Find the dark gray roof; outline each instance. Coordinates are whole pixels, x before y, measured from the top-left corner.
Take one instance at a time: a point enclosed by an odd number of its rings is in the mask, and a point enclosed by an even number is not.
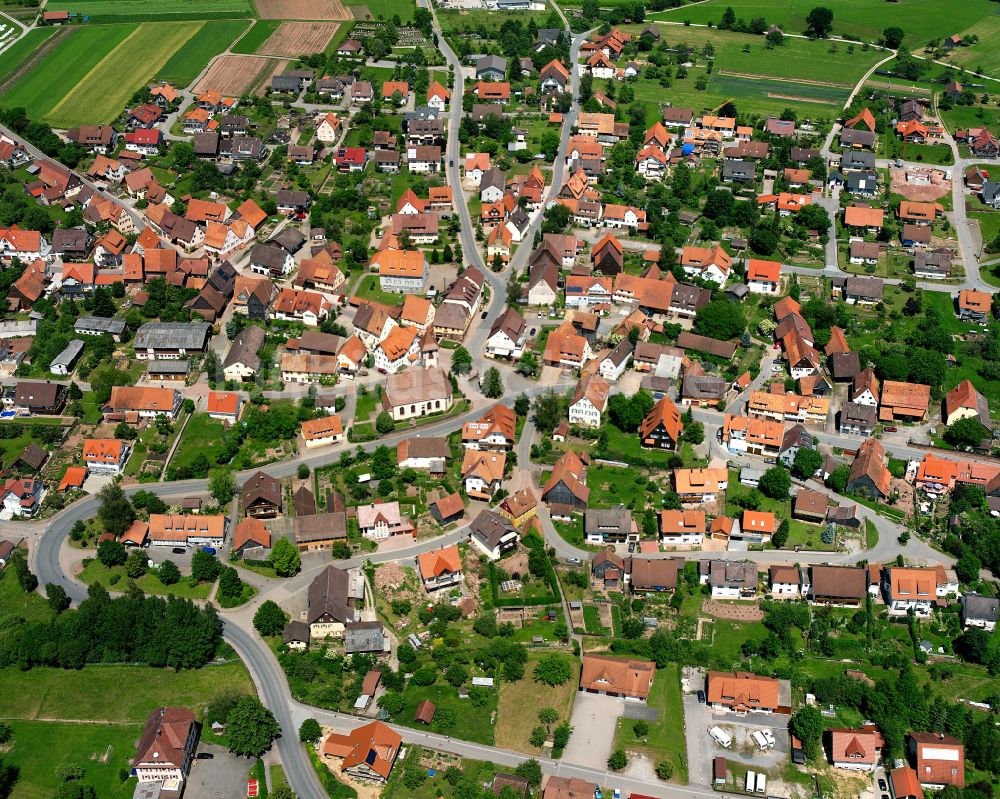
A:
[[[586,534],[602,534],[608,532],[620,534],[627,534],[631,532],[632,518],[632,511],[627,508],[613,508],[611,509],[587,509],[584,516],[584,529]]]
[[[696,399],[715,400],[722,398],[728,389],[727,381],[719,377],[708,375],[685,375],[682,386],[682,396]]]
[[[632,354],[633,348],[630,340],[626,337],[621,340],[611,351],[605,358],[611,361],[615,366],[619,366]]]
[[[87,253],[88,235],[86,230],[75,228],[59,228],[54,231],[52,238],[52,250],[57,253]]]
[[[276,244],[291,254],[295,253],[306,243],[306,238],[301,231],[295,228],[285,227],[277,234],[267,240],[268,244]]]
[[[162,360],[158,359],[152,359],[147,362],[147,374],[174,374],[187,375],[190,370],[190,362],[186,359],[166,359]]]
[[[877,419],[877,407],[853,402],[848,402],[843,405],[841,413],[841,426],[848,424],[855,426],[859,425],[863,427],[873,428]]]
[[[133,345],[136,350],[152,348],[157,349],[174,349],[197,350],[203,349],[212,326],[207,323],[176,323],[150,322],[142,325],[136,332]]]
[[[300,621],[293,620],[288,622],[283,631],[282,642],[285,644],[296,642],[303,642],[307,644],[310,642],[310,633],[308,625]]]
[[[279,190],[276,194],[276,202],[278,206],[307,206],[310,201],[310,197],[308,193],[303,191],[289,190]]]
[[[88,316],[78,318],[74,326],[74,330],[81,333],[88,332],[109,333],[115,335],[119,335],[124,332],[126,324],[124,320],[120,319]]]
[[[262,327],[250,326],[239,332],[233,341],[223,363],[224,368],[237,363],[243,364],[256,371],[260,365],[260,359],[258,354],[264,343],[266,336]]]
[[[867,171],[851,172],[846,177],[846,188],[850,193],[865,194],[874,194],[877,189],[877,175],[874,171]]]
[[[744,161],[735,161],[730,159],[726,159],[723,164],[722,175],[723,179],[727,178],[752,180],[755,176],[756,168],[754,162]]]
[[[272,270],[281,270],[284,264],[288,254],[284,249],[278,246],[266,244],[259,244],[254,247],[251,252],[250,259],[250,264],[258,264]]]
[[[493,549],[497,547],[504,536],[511,532],[518,533],[517,529],[509,520],[490,510],[484,510],[470,523],[470,533],[477,538],[489,549]]]
[[[349,588],[349,572],[330,565],[314,578],[308,590],[308,622],[313,623],[323,615],[329,615],[337,621],[344,622],[353,621],[356,614],[350,605]]]
[[[871,170],[875,169],[876,163],[876,158],[874,153],[868,151],[856,150],[843,150],[841,162],[841,170],[847,169],[860,170],[860,169]],[[859,131],[850,131],[854,133],[859,133]]]
[[[830,358],[830,370],[834,378],[838,380],[853,378],[855,374],[861,371],[860,358],[859,354],[855,352],[848,352],[844,353],[834,353]]]
[[[989,204],[994,204],[1000,196],[1000,182],[994,181],[986,181],[983,186],[981,191],[983,202]]]
[[[884,284],[879,278],[866,276],[851,276],[846,279],[844,291],[847,296],[851,296],[877,299],[882,300],[884,289]]]
[[[300,88],[300,82],[297,77],[289,75],[274,75],[271,79],[271,90],[281,92],[298,92]]]
[[[476,71],[477,75],[483,71],[489,69],[493,69],[505,73],[507,69],[507,59],[496,55],[490,55],[482,57],[476,64]]]
[[[486,188],[493,187],[499,188],[503,192],[506,186],[506,180],[505,173],[498,168],[494,167],[484,171],[481,177],[479,189],[481,194]]]
[[[963,594],[961,601],[963,619],[971,619],[996,622],[1000,617],[1000,600],[971,593]]]
[[[840,141],[842,145],[856,145],[869,148],[874,146],[877,140],[877,134],[871,132],[867,130],[843,129],[840,136]]]
[[[219,146],[220,136],[218,132],[212,131],[210,132],[201,132],[194,135],[192,144],[195,156],[215,156],[219,151]]]
[[[383,623],[375,620],[370,622],[359,622],[345,625],[344,637],[345,653],[349,654],[369,652],[383,652],[385,637]]]

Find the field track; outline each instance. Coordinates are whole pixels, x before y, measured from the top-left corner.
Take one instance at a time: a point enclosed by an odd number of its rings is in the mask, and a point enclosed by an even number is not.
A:
[[[257,50],[257,54],[295,57],[324,51],[339,27],[337,22],[283,22],[279,27]]]
[[[854,84],[841,83],[793,77],[746,73],[721,69],[716,72],[721,76],[726,76],[757,80],[775,81],[808,85],[829,87],[834,88],[844,88],[853,89]]]
[[[226,96],[239,96],[249,91],[255,84],[261,72],[274,63],[271,59],[260,57],[227,54],[219,57],[193,88],[194,93],[215,90]]]
[[[341,0],[255,0],[260,19],[309,20],[328,20],[343,21],[354,20],[353,16]]]

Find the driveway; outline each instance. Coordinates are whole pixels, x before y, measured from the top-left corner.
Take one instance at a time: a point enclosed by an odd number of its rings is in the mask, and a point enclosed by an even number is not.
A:
[[[194,760],[185,787],[185,796],[189,799],[246,799],[247,778],[253,763],[245,758],[234,756],[223,747],[213,744],[201,743],[198,748],[199,753],[206,752],[215,755],[212,760]]]
[[[562,757],[563,761],[595,768],[604,768],[611,753],[618,718],[623,715],[625,702],[623,699],[579,692],[575,701],[571,721],[574,731]]]
[[[767,768],[784,763],[790,750],[787,727],[788,716],[776,714],[750,714],[741,717],[731,713],[714,713],[709,706],[699,703],[695,694],[684,694],[684,700],[686,739],[690,784],[711,785],[711,759],[719,755],[747,765]],[[750,737],[752,731],[769,728],[776,739],[775,748],[762,753]],[[708,733],[709,728],[716,724],[732,736],[732,746],[727,749],[718,744]]]

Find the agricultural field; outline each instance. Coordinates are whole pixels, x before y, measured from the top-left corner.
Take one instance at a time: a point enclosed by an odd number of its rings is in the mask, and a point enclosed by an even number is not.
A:
[[[63,98],[69,90],[81,83],[92,70],[120,44],[139,27],[133,24],[80,27],[52,50],[4,95],[3,104],[7,107],[24,107],[31,118],[49,121],[48,114]]]
[[[327,22],[285,22],[256,50],[257,54],[293,57],[323,52],[339,27],[337,23]]]
[[[201,25],[184,22],[166,23],[143,23],[107,55],[46,113],[45,120],[57,127],[69,127],[86,123],[111,122],[119,115],[133,93],[142,86],[165,65],[170,58],[200,30]]]
[[[86,123],[112,122],[122,111],[134,91],[156,76],[183,86],[193,80],[212,56],[226,48],[247,25],[244,21],[198,21],[194,22],[166,22],[130,23],[73,28],[14,84],[4,96],[4,104],[11,107],[24,106],[32,118],[43,120],[58,128],[67,128]]]
[[[958,4],[945,0],[906,0],[896,3],[874,3],[869,0],[831,0],[824,5],[833,11],[833,31],[835,35],[856,37],[862,40],[874,42],[880,39],[884,28],[897,25],[906,32],[909,47],[914,48],[953,33],[961,33],[980,20],[995,14],[995,5],[988,0],[973,0]],[[817,4],[811,0],[707,0],[703,2],[649,15],[654,19],[701,24],[719,21],[725,8],[731,6],[738,18],[764,17],[768,24],[776,24],[787,33],[802,33],[806,27],[806,17]]]
[[[351,13],[340,0],[255,0],[259,17],[263,19],[308,20],[336,20],[345,21],[355,19]]]
[[[1000,78],[1000,52],[996,45],[1000,37],[1000,17],[994,12],[987,16],[985,15],[972,26],[956,32],[963,36],[978,36],[978,42],[967,47],[958,47],[949,52],[944,60],[965,69]]]
[[[0,82],[17,69],[45,42],[56,32],[57,28],[37,28],[30,31],[20,40],[0,54]]]
[[[215,90],[227,96],[239,96],[249,91],[257,82],[258,78],[265,69],[269,69],[274,65],[272,60],[260,57],[237,55],[225,55],[216,60],[211,67],[192,89],[196,92]]]
[[[232,52],[240,54],[253,54],[277,29],[282,23],[277,20],[257,20],[249,31],[232,48]]]
[[[59,0],[46,5],[46,11],[66,10],[81,17],[89,17],[91,21],[106,22],[158,20],[192,20],[216,18],[233,18],[248,17],[253,15],[249,0],[213,0],[209,3],[199,0],[159,0],[153,3],[148,0]]]
[[[412,20],[415,7],[413,0],[374,0],[364,4],[350,3],[348,7],[356,19],[362,20],[367,19],[393,19],[397,14],[404,23]],[[489,12],[498,16],[506,16],[501,12]],[[443,13],[439,10],[439,14]]]
[[[879,50],[864,51],[862,47],[845,45],[788,38],[783,46],[767,49],[761,37],[705,28],[664,26],[661,30],[662,39],[672,46],[685,45],[701,52],[709,44],[714,51],[713,71],[708,75],[704,58],[699,58],[699,65],[690,69],[686,78],[675,80],[668,90],[655,81],[640,77],[635,85],[635,98],[659,105],[667,95],[675,105],[691,107],[696,110],[717,108],[727,101],[734,102],[738,110],[745,113],[776,114],[788,107],[794,107],[801,118],[835,117],[856,82],[879,58]],[[694,87],[701,76],[708,78],[704,92]],[[637,34],[643,26],[624,26]]]
[[[200,30],[185,43],[156,73],[155,77],[180,87],[187,86],[195,79],[212,57],[225,50],[248,26],[247,22],[242,20],[234,21],[211,21],[204,23]]]

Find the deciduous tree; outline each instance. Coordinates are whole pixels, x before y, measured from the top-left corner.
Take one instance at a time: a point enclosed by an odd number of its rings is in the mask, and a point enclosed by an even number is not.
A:
[[[280,728],[272,713],[254,697],[244,695],[229,712],[226,722],[226,729],[229,745],[229,751],[237,755],[248,757],[258,757],[270,748],[273,741],[281,732]]]
[[[301,567],[301,559],[298,549],[285,537],[280,537],[273,545],[269,560],[277,575],[283,577],[288,577],[298,573]]]

